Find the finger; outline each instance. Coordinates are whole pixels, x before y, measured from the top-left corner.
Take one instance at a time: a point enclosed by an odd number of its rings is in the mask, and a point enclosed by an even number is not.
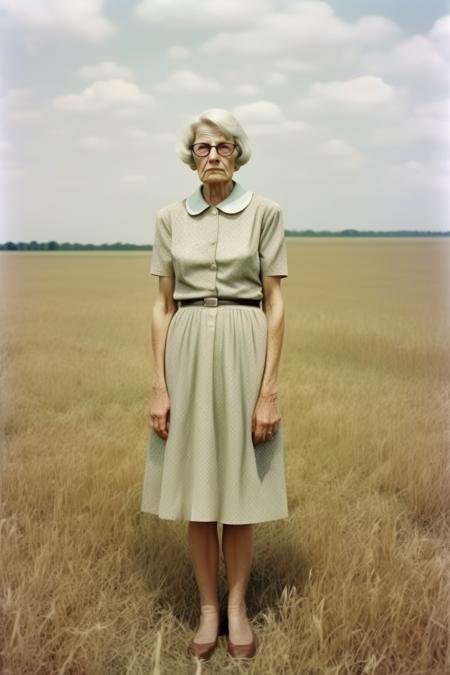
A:
[[[153,428],[155,432],[156,433],[161,436],[164,427],[163,426],[161,416],[157,415],[156,414],[153,418]]]
[[[165,433],[168,434],[169,432],[169,416],[167,415],[165,415],[163,421],[163,428]]]
[[[253,445],[256,446],[262,441],[261,437],[260,437],[255,434],[253,436]]]
[[[259,443],[263,441],[264,439],[264,428],[262,424],[256,420],[255,426],[255,430],[256,442]]]
[[[161,421],[160,419],[161,427],[161,436],[164,440],[168,437],[169,427],[169,423],[168,414],[166,413],[166,414],[161,416]]]

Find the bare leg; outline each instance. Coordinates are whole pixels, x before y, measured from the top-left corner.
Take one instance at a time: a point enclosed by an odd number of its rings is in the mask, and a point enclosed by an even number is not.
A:
[[[213,642],[216,637],[219,625],[220,612],[218,592],[219,560],[219,545],[217,527],[217,522],[213,521],[206,522],[190,521],[188,527],[188,542],[194,572],[199,592],[201,613],[199,629],[194,638],[196,643],[202,643]]]
[[[228,583],[228,617],[229,639],[236,644],[248,644],[252,638],[251,628],[247,618],[245,597],[251,569],[253,550],[253,539],[254,531],[253,524],[233,525],[223,523],[222,546]]]

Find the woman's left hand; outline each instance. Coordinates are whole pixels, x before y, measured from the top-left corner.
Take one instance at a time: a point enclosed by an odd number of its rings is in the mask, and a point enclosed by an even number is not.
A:
[[[272,394],[260,394],[255,407],[252,418],[252,432],[254,445],[268,440],[277,433],[281,416],[279,412],[278,401],[278,396],[276,392]]]

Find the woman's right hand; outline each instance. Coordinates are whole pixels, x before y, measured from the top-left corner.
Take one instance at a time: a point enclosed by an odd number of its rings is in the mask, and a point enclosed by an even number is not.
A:
[[[167,440],[170,423],[170,401],[167,389],[166,387],[157,386],[153,386],[152,389],[153,394],[149,411],[149,424],[153,431],[160,436],[163,440]]]

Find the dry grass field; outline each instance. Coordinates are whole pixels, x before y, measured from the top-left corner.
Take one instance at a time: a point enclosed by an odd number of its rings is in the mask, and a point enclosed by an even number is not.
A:
[[[255,660],[239,664],[226,654],[224,638],[208,664],[196,663],[185,651],[197,623],[198,601],[187,549],[186,523],[165,521],[139,511],[148,429],[147,415],[151,378],[150,315],[158,280],[148,274],[149,253],[0,253],[1,281],[1,581],[0,630],[2,675],[175,675],[189,673],[238,673],[304,675],[442,675],[450,673],[450,457],[449,453],[450,351],[449,239],[306,239],[288,240],[289,276],[283,283],[286,313],[285,337],[279,379],[290,518],[255,525],[255,556],[248,593],[249,614],[260,641]],[[221,595],[227,589],[221,560]]]

